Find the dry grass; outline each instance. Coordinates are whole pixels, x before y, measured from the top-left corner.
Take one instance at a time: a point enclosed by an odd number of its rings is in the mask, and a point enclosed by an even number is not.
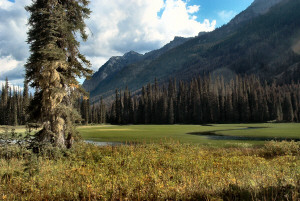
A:
[[[246,148],[204,148],[199,146],[169,142],[157,144],[145,144],[132,146],[104,147],[98,147],[93,145],[79,144],[71,150],[62,152],[54,149],[48,150],[47,154],[38,156],[30,154],[24,150],[15,150],[11,157],[5,157],[5,150],[1,149],[0,170],[0,199],[7,200],[298,200],[300,193],[300,168],[299,143],[289,144],[280,144],[274,143],[260,149]],[[286,147],[285,151],[276,156],[278,147]],[[267,153],[273,153],[271,158]]]

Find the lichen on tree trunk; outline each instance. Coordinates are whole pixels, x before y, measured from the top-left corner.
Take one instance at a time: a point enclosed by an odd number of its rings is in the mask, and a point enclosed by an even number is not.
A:
[[[69,148],[72,146],[75,133],[73,126],[77,112],[73,110],[73,99],[82,95],[83,89],[80,87],[76,77],[89,76],[92,72],[90,69],[90,63],[79,51],[79,42],[76,41],[76,33],[79,32],[83,40],[87,39],[84,20],[89,17],[90,11],[88,8],[89,1],[85,0],[66,0],[62,1],[42,0],[34,0],[31,5],[25,8],[31,15],[28,22],[30,28],[28,34],[28,42],[30,45],[30,50],[31,54],[26,65],[26,80],[36,91],[34,98],[30,104],[30,119],[36,122],[41,122],[43,126],[42,130],[36,134],[36,141],[40,143],[47,143],[60,148]]]
[[[35,137],[36,141],[40,143],[40,145],[50,144],[55,147],[62,148],[71,148],[74,142],[74,138],[73,134],[67,126],[68,125],[63,118],[59,117],[55,118],[53,122],[48,121],[43,123],[43,126],[42,130],[37,133]]]

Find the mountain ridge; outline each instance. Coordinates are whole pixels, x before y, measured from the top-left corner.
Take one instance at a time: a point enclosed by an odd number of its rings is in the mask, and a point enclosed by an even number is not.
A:
[[[92,101],[96,101],[101,96],[108,97],[114,93],[115,88],[124,88],[127,84],[130,90],[136,90],[140,88],[148,82],[152,82],[156,78],[162,83],[167,81],[171,77],[175,77],[188,80],[195,76],[210,73],[218,75],[226,75],[233,76],[236,74],[259,74],[263,77],[269,77],[277,78],[286,74],[285,70],[292,66],[297,70],[300,59],[290,46],[291,38],[295,37],[298,41],[297,31],[300,27],[300,24],[295,19],[299,19],[300,15],[295,11],[300,8],[300,2],[287,0],[274,0],[268,1],[268,5],[262,6],[266,0],[256,0],[244,11],[238,15],[226,25],[217,29],[214,31],[191,39],[165,52],[155,59],[146,62],[140,61],[126,66],[113,76],[111,80],[100,83],[91,93]],[[252,9],[258,7],[261,14],[257,16],[254,14],[252,18],[246,19],[253,11]],[[234,25],[235,21],[243,16],[246,16],[245,20],[239,20],[239,25]],[[297,51],[298,47],[296,42],[295,48]],[[294,74],[292,69],[290,74]]]
[[[242,22],[258,16],[262,14],[264,14],[268,12],[270,8],[277,4],[287,0],[255,0],[248,8],[240,13],[228,23],[229,25],[234,24],[238,24]]]
[[[122,70],[125,66],[144,60],[145,62],[150,61],[158,57],[165,52],[182,44],[187,41],[191,39],[192,38],[187,38],[176,36],[174,39],[167,44],[162,47],[162,48],[148,52],[143,55],[138,53],[134,51],[130,51],[126,53],[122,56],[114,56],[109,59],[105,64],[100,67],[98,71],[94,74],[90,80],[85,80],[83,84],[84,89],[87,91],[93,91],[103,80],[107,80],[111,79],[114,75]]]

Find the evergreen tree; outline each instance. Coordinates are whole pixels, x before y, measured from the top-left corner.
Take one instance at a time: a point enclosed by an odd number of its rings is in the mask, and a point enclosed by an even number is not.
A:
[[[12,101],[11,114],[12,112],[12,117],[11,121],[12,119],[11,125],[15,126],[18,125],[18,109],[17,96],[18,96],[16,91],[14,88],[13,95],[11,103]]]
[[[105,105],[103,101],[103,100],[102,96],[100,100],[100,104],[99,108],[100,106],[99,115],[99,123],[104,124],[102,123],[106,123],[106,109]]]
[[[173,100],[172,96],[169,100],[168,115],[168,124],[174,124],[174,111],[173,104]]]
[[[22,116],[23,116],[22,120],[22,124],[26,124],[28,120],[28,113],[29,99],[29,95],[28,84],[25,80],[24,82],[23,97],[22,112]]]
[[[117,124],[121,124],[122,122],[122,103],[121,90],[120,93],[118,89],[116,89],[115,94],[115,113],[116,117],[115,118],[115,123]]]
[[[283,116],[283,120],[288,122],[292,122],[294,119],[294,113],[292,105],[290,93],[289,95],[288,92],[285,96],[282,108]]]
[[[2,121],[4,125],[9,125],[9,108],[10,110],[8,102],[9,98],[8,100],[9,94],[9,86],[8,79],[6,76],[6,79],[4,87],[2,87],[1,103],[2,111]]]
[[[124,108],[122,120],[123,124],[127,124],[129,123],[130,113],[129,115],[130,110],[129,112],[130,108],[130,99],[128,87],[127,86],[124,92],[123,99]]]
[[[72,146],[73,139],[76,132],[73,123],[78,117],[73,109],[73,97],[82,91],[75,77],[87,76],[92,72],[89,69],[90,63],[79,51],[79,43],[76,39],[75,34],[79,32],[83,40],[87,40],[87,35],[85,32],[85,26],[84,19],[88,18],[90,11],[87,7],[89,2],[88,0],[66,0],[62,1],[52,0],[34,0],[32,4],[26,8],[31,15],[28,23],[30,27],[28,34],[28,42],[30,45],[30,50],[31,54],[26,65],[26,81],[36,90],[34,99],[31,103],[31,120],[43,122],[43,129],[37,133],[36,138],[37,142],[50,143],[54,146],[63,148]]]
[[[299,121],[300,93],[300,84],[284,85],[280,86],[275,84],[264,83],[254,76],[246,77],[237,76],[235,79],[226,84],[222,78],[215,78],[205,77],[192,80],[186,83],[179,81],[179,88],[178,93],[173,81],[170,81],[167,88],[163,85],[160,89],[155,81],[154,85],[149,84],[141,89],[141,93],[137,96],[131,97],[130,93],[127,88],[124,93],[124,98],[118,98],[119,92],[116,93],[116,99],[112,107],[116,107],[117,103],[122,99],[122,103],[125,107],[121,107],[122,121],[127,124],[133,123],[144,124],[158,124],[191,123],[195,124],[212,123],[256,122],[264,122],[272,120],[283,121]],[[115,116],[112,113],[108,116]],[[110,111],[116,112],[116,109]]]

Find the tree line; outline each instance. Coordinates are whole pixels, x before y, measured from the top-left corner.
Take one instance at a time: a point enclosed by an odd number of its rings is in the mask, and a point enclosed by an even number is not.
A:
[[[39,123],[38,121],[34,121],[30,120],[30,109],[29,104],[33,99],[32,95],[29,91],[28,85],[25,81],[23,89],[22,91],[19,87],[10,86],[7,77],[5,83],[5,84],[1,86],[0,107],[0,125],[12,125],[10,126],[24,125],[32,123]],[[76,124],[82,124],[95,123],[99,124],[106,123],[106,105],[102,99],[98,104],[93,104],[90,107],[90,102],[86,95],[76,100],[74,106],[74,107],[81,117],[77,120]]]
[[[271,83],[264,82],[254,76],[243,77],[239,75],[230,81],[226,81],[221,77],[213,78],[209,76],[202,78],[195,78],[188,82],[182,81],[177,82],[175,79],[170,79],[168,85],[159,85],[157,81],[152,84],[148,84],[142,88],[140,93],[133,95],[127,88],[123,91],[116,89],[114,101],[108,104],[102,99],[97,103],[90,104],[89,98],[85,96],[76,100],[74,106],[82,118],[76,122],[82,124],[86,124],[90,123],[97,124],[107,123],[118,124],[194,124],[217,123],[232,123],[265,122],[269,121],[280,122],[300,122],[300,84],[298,83],[280,85],[275,82]],[[32,99],[32,95],[28,93],[28,86],[25,82],[23,92],[18,88],[9,86],[8,79],[2,87],[0,101],[0,125],[23,125],[28,123],[29,113],[27,110],[29,103]]]
[[[26,124],[28,120],[28,113],[27,109],[32,98],[31,94],[29,94],[28,89],[28,85],[24,82],[24,87],[22,91],[19,87],[13,87],[9,86],[9,83],[7,78],[4,85],[3,84],[1,89],[0,106],[0,125],[13,125],[13,126]]]
[[[209,76],[202,78],[195,78],[188,82],[182,81],[177,82],[175,79],[171,79],[166,87],[165,85],[160,86],[156,80],[153,85],[150,83],[143,87],[139,95],[132,96],[127,87],[124,91],[116,90],[115,95],[115,99],[111,105],[107,113],[107,122],[114,124],[194,124],[217,123],[239,123],[276,121],[277,122],[299,122],[300,118],[300,84],[288,84],[280,85],[275,82],[271,83],[267,83],[254,76],[237,76],[230,81],[226,81],[221,77],[213,78]]]
[[[102,124],[107,122],[107,114],[106,109],[107,107],[102,98],[101,99],[99,102],[100,103],[93,103],[91,106],[89,98],[84,96],[76,101],[75,107],[82,117],[81,122],[77,122],[77,123],[86,124],[90,123],[97,124]]]

